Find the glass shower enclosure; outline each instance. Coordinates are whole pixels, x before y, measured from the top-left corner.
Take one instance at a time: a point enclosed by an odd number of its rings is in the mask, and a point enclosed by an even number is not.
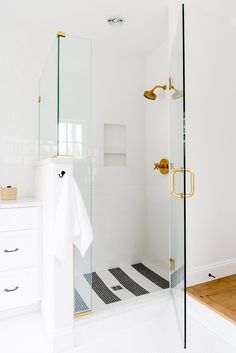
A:
[[[91,121],[91,40],[59,33],[50,52],[40,80],[39,131],[39,160],[56,156],[73,156],[74,164],[74,176],[84,199],[89,215],[92,220],[92,194],[91,141],[92,136]],[[177,314],[182,332],[185,346],[186,346],[186,196],[185,128],[184,52],[184,7],[183,7],[172,50],[170,61],[170,86],[183,93],[175,99],[170,99],[170,148],[172,191],[170,199],[170,247],[171,287]],[[79,317],[92,311],[92,290],[91,286],[92,276],[92,246],[83,258],[80,254],[78,249],[74,248],[74,292],[75,316]],[[111,162],[107,157],[106,162]],[[105,129],[111,128],[107,125]]]
[[[73,156],[73,165],[74,177],[81,192],[89,215],[91,220],[92,210],[92,183],[90,150],[91,128],[91,40],[67,34],[59,31],[49,54],[40,80],[39,113],[39,124],[38,128],[39,132],[39,160],[57,156]],[[91,274],[92,262],[92,245],[87,251],[83,258],[78,249],[74,247],[74,307],[75,317],[89,313],[92,307],[91,298],[91,286],[83,280],[84,274]]]

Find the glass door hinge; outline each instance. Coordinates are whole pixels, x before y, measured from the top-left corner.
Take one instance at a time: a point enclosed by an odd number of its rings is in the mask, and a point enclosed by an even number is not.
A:
[[[41,96],[39,96],[38,99],[38,103],[41,103]]]
[[[61,31],[58,31],[57,33],[57,37],[66,37],[66,33]]]
[[[175,260],[171,258],[169,261],[169,268],[171,272],[175,271]]]

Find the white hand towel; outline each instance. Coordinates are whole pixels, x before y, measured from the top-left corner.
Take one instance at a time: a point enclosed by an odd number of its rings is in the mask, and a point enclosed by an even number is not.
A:
[[[55,243],[55,255],[59,261],[63,261],[66,256],[68,245],[73,244],[79,249],[82,256],[84,256],[87,250],[91,244],[93,239],[93,234],[91,225],[82,196],[76,183],[73,177],[67,174],[65,174],[62,180],[62,187],[61,192],[56,210],[54,229]]]

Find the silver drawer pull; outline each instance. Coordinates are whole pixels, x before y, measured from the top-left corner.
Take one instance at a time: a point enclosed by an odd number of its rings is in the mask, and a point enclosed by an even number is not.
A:
[[[9,292],[13,292],[19,289],[19,287],[17,286],[13,289],[4,289],[4,291],[8,293]]]
[[[17,248],[13,250],[7,250],[7,249],[3,251],[6,253],[10,253],[19,251],[19,248]]]

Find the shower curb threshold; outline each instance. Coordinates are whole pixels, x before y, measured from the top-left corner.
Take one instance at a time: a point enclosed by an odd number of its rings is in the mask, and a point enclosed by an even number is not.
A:
[[[171,300],[170,289],[166,289],[147,295],[128,300],[124,303],[116,303],[115,307],[106,309],[101,312],[98,311],[92,314],[74,321],[74,342],[77,347],[84,344],[88,340],[92,338],[88,336],[92,329],[95,334],[93,340],[106,332],[111,334],[118,330],[122,330],[129,327],[135,323],[139,324],[140,322],[138,313],[142,313],[142,317],[149,321],[150,313],[154,305],[160,311],[160,315],[164,315],[168,304]]]
[[[161,303],[167,301],[171,299],[170,288],[164,289],[157,292],[150,293],[147,295],[130,299],[126,299],[125,302],[117,302],[113,308],[108,306],[104,308],[92,311],[92,315],[83,317],[78,320],[75,320],[74,327],[77,327],[81,325],[88,324],[88,323],[102,319],[110,318],[112,316],[116,315],[120,315],[123,313],[137,309],[144,308],[149,305],[153,305],[153,303]]]

